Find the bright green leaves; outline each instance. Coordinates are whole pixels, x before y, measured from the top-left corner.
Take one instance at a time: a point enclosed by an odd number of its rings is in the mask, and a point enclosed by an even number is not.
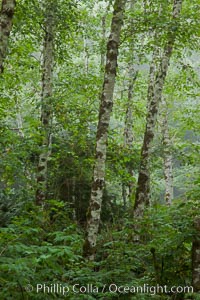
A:
[[[43,212],[41,211],[37,212],[35,207],[29,204],[29,209],[27,206],[23,206],[30,211],[21,218],[16,218],[11,225],[6,228],[2,228],[0,231],[1,246],[0,255],[1,268],[0,283],[4,285],[0,292],[1,297],[9,299],[9,295],[20,298],[22,291],[25,292],[25,286],[29,283],[35,286],[40,282],[52,283],[56,277],[59,282],[62,282],[63,278],[64,269],[69,269],[73,268],[73,264],[79,263],[81,258],[81,248],[82,238],[75,225],[70,225],[69,220],[65,216],[65,225],[68,224],[68,228],[63,231],[54,231],[53,221],[49,218],[53,211],[54,213],[53,206],[56,210],[57,215],[59,210],[65,212],[62,204],[52,200],[50,210]],[[19,288],[20,284],[23,287],[21,292]],[[40,299],[35,296],[35,299]]]

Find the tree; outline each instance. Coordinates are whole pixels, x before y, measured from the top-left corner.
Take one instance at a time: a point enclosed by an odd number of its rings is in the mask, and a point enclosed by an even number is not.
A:
[[[139,72],[134,70],[132,65],[129,65],[129,73],[128,94],[128,99],[126,105],[125,125],[124,130],[124,148],[130,152],[132,151],[132,146],[134,138],[133,135],[133,111],[132,104],[133,98],[134,84],[136,80],[138,73]],[[129,161],[126,166],[127,173],[128,173],[128,183],[122,182],[122,195],[124,204],[124,208],[126,209],[127,199],[128,197],[129,201],[132,194],[133,188],[133,183],[132,179],[134,172],[130,161]]]
[[[167,33],[167,37],[163,53],[160,59],[158,60],[157,53],[157,49],[155,49],[154,56],[152,62],[152,66],[150,69],[150,76],[148,89],[147,102],[147,108],[146,127],[144,135],[143,143],[141,151],[141,158],[139,174],[136,192],[134,208],[134,217],[141,217],[144,211],[144,207],[149,204],[150,200],[150,181],[149,162],[151,150],[151,146],[154,136],[155,126],[157,118],[158,111],[158,107],[162,97],[162,93],[168,69],[169,64],[173,49],[174,44],[176,37],[178,26],[178,21],[181,10],[182,0],[174,0],[173,11],[172,16],[171,25]],[[158,71],[153,68],[157,65],[157,61],[159,60]]]
[[[200,245],[199,212],[200,182],[199,167],[200,133],[199,80],[200,59],[199,48],[199,0],[185,0],[181,9],[180,24],[176,32],[176,39],[161,97],[157,124],[154,129],[155,134],[150,146],[149,168],[151,188],[150,206],[146,207],[143,217],[134,220],[131,212],[132,196],[128,204],[128,191],[133,194],[141,157],[140,153],[146,122],[146,113],[150,108],[150,103],[146,104],[147,88],[153,93],[169,31],[180,21],[170,19],[173,1],[152,0],[128,1],[124,14],[118,56],[111,48],[115,41],[107,45],[113,59],[117,56],[117,74],[115,78],[113,101],[108,100],[105,110],[105,90],[99,117],[99,92],[103,93],[102,84],[106,60],[106,47],[112,15],[109,5],[113,7],[113,0],[55,1],[58,7],[52,8],[53,24],[53,71],[44,63],[45,41],[47,32],[48,6],[54,5],[53,1],[18,0],[14,18],[14,25],[9,40],[9,58],[4,62],[6,71],[0,75],[0,255],[0,299],[44,298],[43,291],[36,294],[35,288],[27,293],[25,287],[30,284],[34,287],[40,282],[45,282],[44,288],[48,298],[70,299],[87,298],[158,299],[198,299],[199,295],[195,293],[190,295],[166,293],[156,295],[127,293],[121,296],[121,290],[111,294],[111,283],[120,286],[151,286],[186,287],[192,280],[195,290],[199,292],[199,261]],[[88,228],[92,238],[98,246],[84,256],[90,259],[96,258],[96,262],[85,260],[82,254],[86,224],[86,212],[90,201],[103,193],[103,199],[100,208],[98,201],[91,203]],[[44,159],[45,166],[41,165],[45,182],[37,185],[45,192],[39,207],[35,205],[38,158]],[[96,184],[91,197],[91,188],[98,117],[107,136],[105,140],[99,128],[96,145],[103,144],[103,152],[96,148]],[[173,157],[173,176],[174,198],[170,206],[165,204],[166,184],[170,185],[171,157]],[[98,282],[98,295],[89,290],[84,296],[77,283],[87,286],[91,282]],[[51,282],[58,282],[66,288],[65,293],[53,287]],[[123,183],[127,192],[123,200],[121,187]],[[166,182],[164,175],[163,158],[166,158]],[[52,79],[51,83],[47,82],[47,68]],[[109,72],[103,85],[108,87]],[[136,232],[141,243],[134,243]],[[48,134],[52,136],[52,148],[49,143]],[[99,169],[104,177],[97,177]],[[167,102],[167,112],[165,108],[164,98]],[[135,6],[129,9],[131,1]],[[110,120],[103,117],[110,114]],[[100,287],[106,284],[104,292]],[[148,75],[150,66],[151,82]],[[115,65],[110,61],[110,67]]]
[[[13,18],[16,2],[15,0],[2,0],[0,16],[0,73],[4,72],[3,71],[3,63],[6,56],[8,45],[8,41],[10,33],[12,29]]]
[[[135,58],[137,55],[134,50],[134,46],[135,42],[134,40],[135,36],[132,36],[130,42],[129,41],[130,60],[128,64],[128,94],[127,98],[125,118],[124,135],[124,148],[130,153],[132,152],[134,136],[133,131],[134,120],[133,113],[134,115],[133,108],[134,84],[138,76],[138,70],[135,70],[134,63],[136,59]],[[132,166],[131,161],[127,161],[126,168],[128,176],[128,182],[122,182],[122,194],[124,206],[126,210],[127,200],[128,197],[129,201],[133,192],[133,179],[134,171]],[[131,31],[135,30],[134,29],[133,17],[131,17],[130,23]],[[134,1],[131,1],[130,6],[130,11],[132,11],[134,6]]]
[[[39,205],[43,205],[46,198],[47,178],[47,169],[48,159],[50,155],[51,139],[52,108],[52,97],[53,93],[52,88],[54,60],[54,27],[55,23],[54,16],[56,8],[56,1],[46,1],[45,16],[45,24],[44,29],[45,33],[43,51],[42,81],[41,107],[41,135],[42,139],[41,152],[39,156],[38,168],[37,179],[36,204]]]
[[[162,118],[161,123],[162,121],[161,127],[162,125],[162,131],[163,151],[164,173],[165,181],[165,200],[167,205],[171,205],[172,204],[173,194],[173,160],[171,152],[171,144],[169,132],[168,121],[168,109],[166,101],[166,100],[163,96],[162,105],[163,114]]]
[[[84,253],[84,256],[91,260],[95,259],[94,258],[96,246],[96,242],[99,226],[101,210],[103,191],[105,180],[105,164],[106,160],[107,138],[110,119],[110,115],[112,110],[113,102],[113,96],[117,66],[118,49],[119,45],[120,37],[120,33],[123,21],[123,17],[125,6],[126,0],[116,0],[114,4],[113,19],[112,17],[111,31],[107,45],[106,64],[105,68],[104,81],[101,96],[101,100],[99,112],[99,120],[97,130],[96,139],[95,162],[93,173],[93,181],[92,185],[90,201],[87,218],[87,226],[85,242],[83,249]]]

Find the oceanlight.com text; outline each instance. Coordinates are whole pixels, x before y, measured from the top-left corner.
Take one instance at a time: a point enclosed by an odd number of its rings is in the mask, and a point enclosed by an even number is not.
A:
[[[161,286],[157,284],[157,285],[153,286],[146,284],[138,286],[130,285],[131,286],[125,285],[119,285],[114,283],[108,284],[103,284],[102,286],[98,286],[94,284],[89,284],[83,285],[79,283],[72,285],[65,284],[59,283],[50,284],[42,283],[38,283],[35,287],[29,283],[25,288],[27,292],[31,292],[47,294],[62,295],[62,296],[70,294],[97,294],[101,293],[120,294],[148,294],[152,295],[161,294],[166,294],[171,293],[169,294],[193,293],[193,286],[172,286],[170,287],[166,285]]]

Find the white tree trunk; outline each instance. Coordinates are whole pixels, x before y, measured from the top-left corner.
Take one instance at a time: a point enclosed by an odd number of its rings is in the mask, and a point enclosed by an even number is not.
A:
[[[101,47],[101,57],[100,72],[103,72],[105,68],[106,55],[106,51],[105,47],[106,43],[106,21],[108,13],[109,13],[112,0],[109,0],[107,7],[106,7],[104,15],[103,14],[101,22],[102,28],[102,35],[100,47]]]
[[[93,173],[93,180],[91,192],[91,196],[89,206],[87,217],[87,226],[85,242],[83,249],[85,257],[93,261],[96,247],[96,241],[99,227],[101,210],[103,191],[104,186],[105,182],[105,168],[107,144],[107,137],[110,119],[113,103],[113,96],[115,81],[117,65],[117,59],[121,28],[123,21],[123,14],[125,6],[126,0],[115,0],[114,9],[111,27],[111,33],[107,45],[107,50],[105,71],[103,87],[101,95],[101,101],[99,113],[99,120],[97,129],[96,142],[96,148],[95,163]]]
[[[126,105],[125,125],[124,132],[124,148],[131,152],[131,150],[133,146],[134,135],[133,134],[133,122],[134,124],[133,115],[133,96],[134,84],[137,78],[138,73],[139,72],[134,70],[133,65],[133,61],[131,61],[129,67],[129,73],[128,94],[128,99]],[[132,194],[133,186],[132,176],[133,178],[134,173],[131,162],[127,163],[126,168],[129,178],[128,182],[123,182],[122,185],[122,193],[124,205],[124,209],[126,209],[127,203],[127,199],[129,199],[129,201]]]
[[[158,107],[162,97],[162,92],[165,80],[167,73],[170,60],[176,36],[178,25],[178,17],[179,17],[182,5],[182,0],[174,0],[173,10],[172,17],[172,21],[176,24],[168,31],[167,36],[166,45],[165,45],[158,69],[155,73],[150,68],[150,81],[148,90],[147,103],[147,110],[146,126],[141,154],[141,161],[138,180],[136,194],[134,209],[134,217],[141,217],[143,214],[145,206],[149,204],[150,200],[150,182],[149,161],[151,150],[151,145],[153,140],[158,111]]]
[[[140,58],[139,60],[134,50],[134,46],[135,44],[134,37],[133,35],[129,43],[130,59],[129,63],[128,64],[128,82],[124,84],[128,85],[128,94],[126,106],[125,124],[124,131],[124,148],[129,151],[127,153],[131,153],[133,146],[134,135],[133,132],[134,119],[133,114],[133,101],[134,85],[138,75],[138,70],[134,67],[134,63],[138,60],[138,65],[140,62]],[[134,185],[133,181],[134,171],[132,168],[132,164],[133,163],[129,162],[126,165],[126,170],[128,174],[128,182],[126,179],[126,182],[122,182],[122,196],[124,205],[124,209],[126,209],[128,199],[129,201],[132,195]],[[130,11],[132,12],[136,1],[135,0],[131,0],[130,5]],[[133,30],[134,27],[133,16],[130,20],[130,25]],[[143,42],[143,38],[141,42],[142,44]]]
[[[46,198],[47,180],[47,168],[48,158],[50,154],[51,146],[51,137],[52,107],[52,80],[53,76],[54,48],[54,15],[55,5],[52,1],[46,3],[45,33],[43,50],[42,83],[41,108],[41,135],[42,139],[41,152],[39,156],[37,179],[36,202],[37,205],[43,205]]]
[[[162,131],[163,151],[164,170],[165,184],[165,200],[167,205],[171,205],[173,197],[173,158],[171,152],[171,142],[169,133],[168,122],[168,112],[166,100],[163,97],[162,104],[163,116],[161,117],[162,119]]]

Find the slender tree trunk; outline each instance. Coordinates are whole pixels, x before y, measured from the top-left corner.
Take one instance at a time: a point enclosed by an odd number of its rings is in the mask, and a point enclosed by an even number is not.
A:
[[[104,49],[104,45],[106,38],[106,18],[107,14],[104,14],[102,18],[102,43],[101,48],[102,46],[101,53],[101,70],[103,70],[105,66],[105,56]]]
[[[123,16],[126,0],[115,0],[114,9],[111,27],[111,33],[107,45],[107,50],[105,71],[103,87],[101,97],[101,101],[99,113],[99,119],[96,138],[95,163],[93,173],[93,180],[91,192],[91,196],[89,206],[87,217],[87,226],[85,242],[83,249],[84,255],[87,259],[94,260],[95,251],[96,247],[96,241],[99,227],[101,210],[103,191],[104,186],[105,182],[105,167],[107,144],[107,138],[110,119],[113,103],[113,96],[115,81],[117,65],[118,50],[120,37],[121,28],[123,21]]]
[[[134,70],[133,65],[133,61],[132,61],[129,66],[129,73],[128,94],[128,100],[126,106],[125,124],[124,133],[124,146],[130,153],[133,145],[133,138],[134,140],[133,133],[133,106],[132,102],[133,100],[133,96],[134,84],[137,78],[138,73],[139,72]],[[124,209],[126,209],[127,199],[129,199],[132,194],[133,187],[133,183],[132,178],[134,173],[132,167],[131,163],[129,161],[126,166],[127,172],[129,176],[128,184],[127,182],[123,182],[122,185],[122,193],[124,205]]]
[[[192,245],[192,284],[195,292],[199,292],[200,290],[200,218],[197,218],[194,223],[194,227],[197,232],[196,236],[194,238]]]
[[[149,165],[150,140],[147,140],[148,129],[149,129],[146,124],[146,129],[143,142],[143,146],[141,152],[141,157],[140,168],[137,186],[136,191],[135,203],[134,208],[134,216],[137,217],[143,214],[144,206],[149,204],[149,192],[150,187],[149,186],[150,182]],[[147,125],[150,121],[150,116],[153,120],[153,116],[151,116],[151,99],[155,98],[154,97],[154,90],[155,86],[156,74],[158,71],[158,66],[160,55],[160,50],[158,46],[155,46],[151,64],[150,66],[149,81],[147,99],[147,113],[148,111],[146,123]],[[153,126],[153,130],[155,126],[155,124],[154,123]]]
[[[105,14],[102,17],[101,23],[102,25],[102,35],[100,47],[101,47],[101,57],[100,72],[103,73],[105,68],[106,52],[106,21],[109,10],[110,12],[110,8],[112,1],[113,0],[109,0],[108,4],[105,10]]]
[[[165,99],[163,99],[162,102],[163,115],[162,120],[162,130],[163,150],[164,169],[165,185],[165,200],[167,205],[171,205],[173,197],[173,161],[171,151],[171,143],[169,134],[168,123],[167,105]]]
[[[137,185],[135,201],[134,210],[134,217],[141,217],[143,214],[145,206],[149,204],[150,200],[150,182],[149,161],[151,150],[151,146],[154,136],[155,126],[157,118],[159,102],[161,101],[163,88],[168,69],[169,64],[176,36],[178,25],[178,18],[180,14],[182,4],[182,0],[174,0],[172,19],[173,27],[168,31],[166,44],[164,48],[162,57],[160,61],[158,71],[154,73],[150,68],[150,83],[148,90],[147,103],[148,101],[147,113],[146,126],[141,154],[141,160],[138,181]],[[151,80],[152,75],[152,82]]]
[[[13,18],[16,2],[15,0],[2,0],[1,10],[0,15],[0,75],[3,71],[3,63],[6,56],[8,45],[8,41],[10,33],[12,28],[12,24]]]
[[[128,86],[128,94],[126,106],[125,124],[124,131],[124,148],[129,152],[127,153],[131,153],[133,145],[134,136],[133,135],[133,122],[134,124],[133,115],[133,101],[134,85],[138,75],[138,71],[136,69],[135,71],[134,63],[136,60],[137,55],[134,52],[134,37],[132,37],[129,43],[130,59],[129,63],[128,64],[128,83],[126,83]],[[127,202],[127,198],[129,201],[132,194],[133,188],[133,180],[132,180],[134,173],[131,162],[126,163],[126,170],[128,174],[129,179],[124,182],[122,182],[122,196],[124,205],[124,209],[126,210]],[[130,5],[130,10],[132,13],[135,2],[135,0],[131,0]],[[131,17],[130,21],[130,25],[133,30],[134,28],[133,18]],[[140,63],[140,58],[138,62]]]
[[[42,83],[41,106],[41,135],[42,139],[41,152],[39,158],[37,178],[36,203],[38,205],[44,204],[46,198],[47,180],[47,167],[48,159],[50,154],[51,142],[51,133],[52,111],[52,80],[53,74],[54,52],[54,22],[55,4],[51,1],[46,3],[45,33],[43,50]]]
[[[124,138],[124,145],[129,147],[130,148],[132,147],[133,139],[133,111],[132,104],[133,96],[134,84],[136,80],[138,75],[138,71],[135,71],[134,67],[133,69],[133,61],[130,66],[129,64],[129,74],[128,93],[128,100],[126,104],[126,114],[125,119]]]

